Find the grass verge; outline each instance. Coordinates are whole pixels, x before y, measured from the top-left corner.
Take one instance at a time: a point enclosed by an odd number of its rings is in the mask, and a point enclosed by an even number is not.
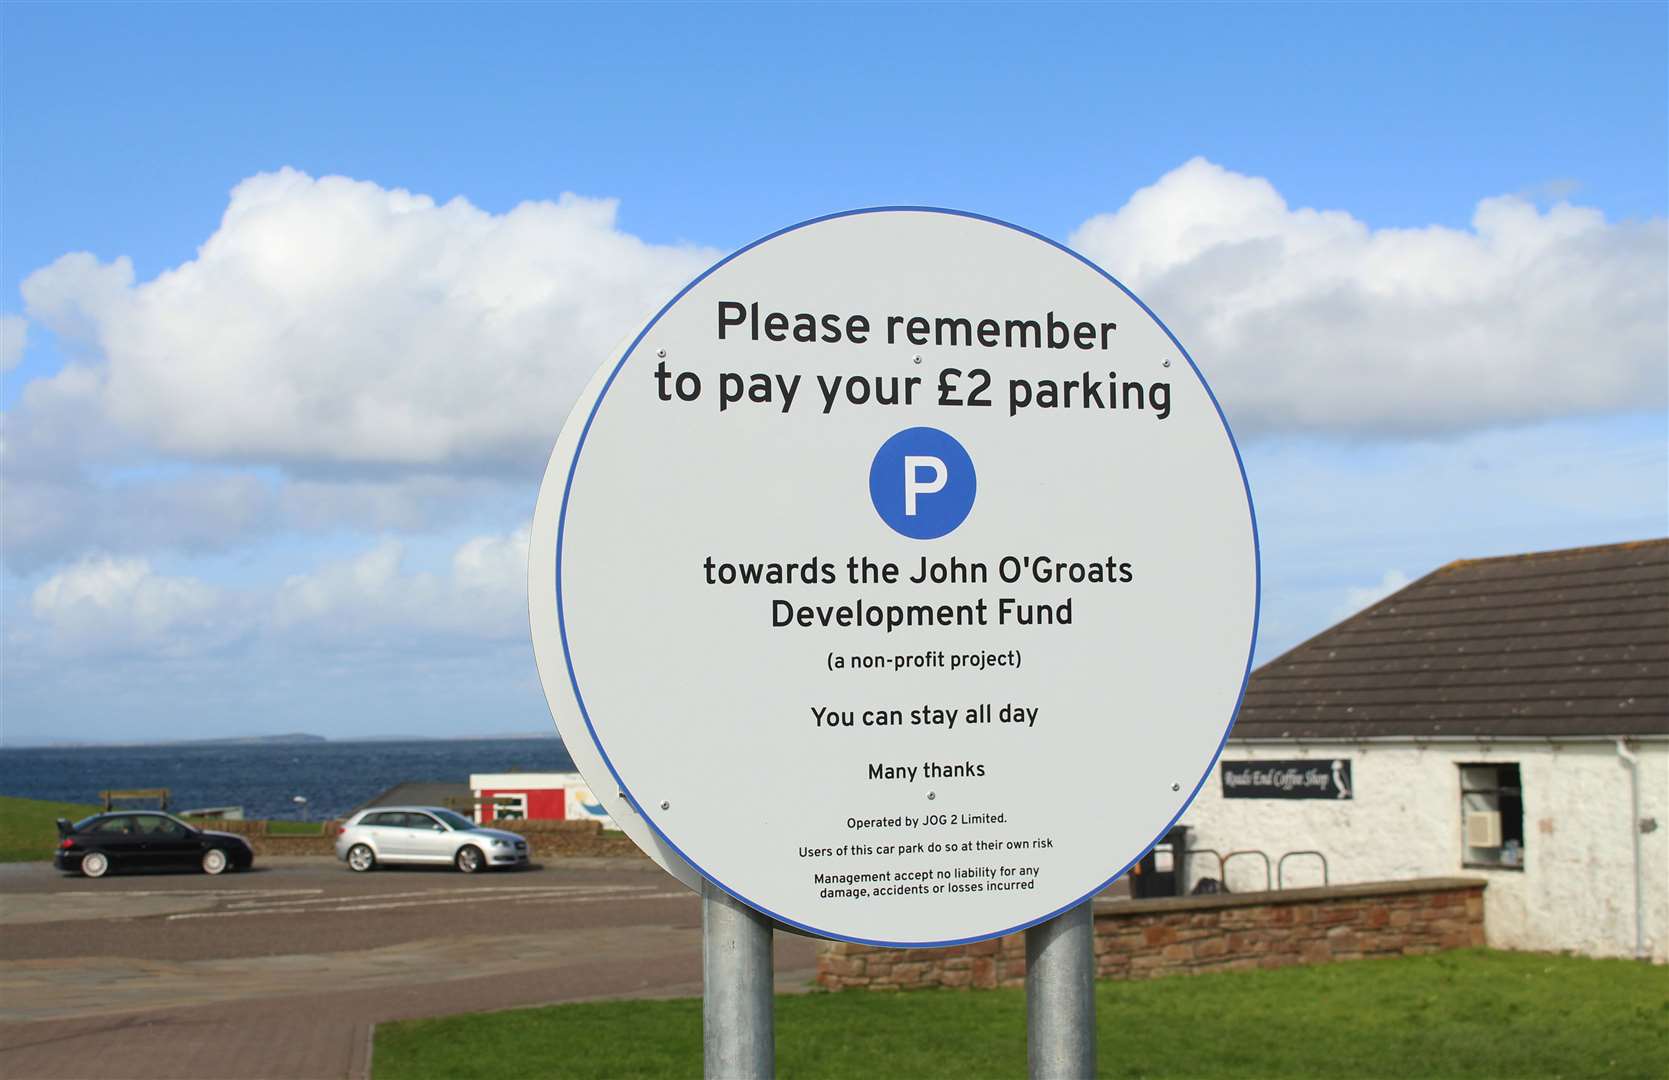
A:
[[[1129,1078],[1456,1078],[1663,1078],[1669,1058],[1669,970],[1630,961],[1472,950],[1428,956],[1097,985],[1100,1077]],[[380,1025],[373,1058],[375,1080],[413,1080],[588,1075],[612,1078],[697,1077],[702,1069],[700,999],[588,1003]],[[1018,991],[812,994],[777,998],[777,1072],[785,1078],[1014,1077],[1026,1075],[1024,995]]]
[[[50,861],[58,841],[55,819],[62,817],[75,821],[98,812],[99,806],[44,801],[0,795],[0,862]]]
[[[318,821],[311,822],[279,819],[272,819],[267,822],[268,835],[300,836],[323,836],[323,823]],[[205,828],[213,829],[213,824],[205,824]]]

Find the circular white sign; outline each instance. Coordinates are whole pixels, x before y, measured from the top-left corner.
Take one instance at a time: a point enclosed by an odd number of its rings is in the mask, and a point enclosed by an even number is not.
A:
[[[889,945],[946,945],[1004,934],[1050,917],[1101,890],[1161,838],[1208,775],[1225,739],[1249,670],[1259,602],[1255,523],[1240,458],[1215,400],[1181,345],[1132,294],[1084,258],[1040,236],[992,219],[943,210],[903,208],[837,214],[783,230],[721,261],[678,294],[596,377],[571,414],[542,486],[530,557],[530,601],[539,671],[558,727],[591,785],[643,847],[689,883],[689,865],[727,892],[784,923],[829,937]]]

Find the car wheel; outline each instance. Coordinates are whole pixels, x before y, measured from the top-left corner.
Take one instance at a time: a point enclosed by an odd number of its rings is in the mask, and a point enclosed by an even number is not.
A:
[[[104,876],[110,868],[110,860],[105,854],[98,852],[89,852],[83,856],[81,864],[81,871],[84,876],[91,878],[98,878]]]
[[[374,869],[377,861],[374,852],[366,844],[356,844],[348,852],[346,861],[349,867],[356,872],[367,872]]]
[[[463,873],[474,873],[482,869],[486,864],[485,857],[480,849],[471,845],[460,849],[455,858],[455,864],[458,870]]]
[[[210,875],[218,875],[225,871],[229,864],[226,853],[219,849],[210,849],[203,854],[201,864],[203,872]]]

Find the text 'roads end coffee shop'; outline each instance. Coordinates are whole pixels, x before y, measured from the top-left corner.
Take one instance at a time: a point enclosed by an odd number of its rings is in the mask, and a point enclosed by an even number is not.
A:
[[[1228,747],[1182,822],[1190,827],[1188,880],[1217,877],[1238,892],[1299,885],[1340,884],[1460,875],[1484,877],[1488,944],[1501,947],[1669,959],[1669,632],[1669,539],[1458,562],[1447,565],[1261,667],[1252,675]]]

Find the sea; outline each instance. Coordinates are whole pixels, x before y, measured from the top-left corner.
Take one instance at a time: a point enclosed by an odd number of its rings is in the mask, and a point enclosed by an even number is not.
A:
[[[471,773],[574,771],[574,765],[560,740],[553,737],[456,740],[327,741],[284,743],[229,743],[0,749],[0,794],[52,801],[97,804],[101,790],[168,788],[171,810],[226,806],[242,806],[246,818],[320,821],[339,817],[400,782],[413,781],[467,782]]]

